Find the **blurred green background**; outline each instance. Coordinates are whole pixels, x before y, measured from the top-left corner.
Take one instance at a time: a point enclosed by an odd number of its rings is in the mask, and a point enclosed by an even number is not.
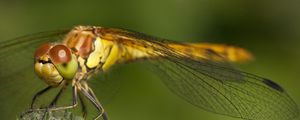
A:
[[[150,0],[146,1],[140,0],[101,0],[95,1],[52,0],[52,2],[48,2],[36,0],[24,1],[10,0],[10,1],[0,1],[0,40],[4,40],[9,39],[23,35],[42,31],[53,30],[70,27],[77,25],[91,25],[124,28],[146,33],[155,36],[169,39],[177,41],[190,41],[223,43],[241,46],[252,51],[256,58],[255,61],[241,65],[242,70],[272,79],[284,87],[296,102],[300,106],[300,87],[299,89],[300,68],[300,1],[294,0],[251,0],[247,1],[237,0]],[[122,66],[119,79],[123,80],[121,89],[110,104],[105,105],[106,110],[112,120],[222,120],[236,120],[233,118],[215,114],[199,109],[186,102],[170,92],[156,76],[142,64],[138,63]]]

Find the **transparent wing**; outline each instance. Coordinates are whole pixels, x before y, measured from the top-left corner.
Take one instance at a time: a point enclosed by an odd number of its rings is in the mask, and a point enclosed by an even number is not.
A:
[[[34,73],[33,61],[33,57],[34,53],[38,46],[44,43],[49,42],[61,42],[70,29],[66,30],[62,30],[47,32],[38,33],[26,36],[21,37],[11,40],[4,41],[0,41],[0,98],[1,107],[0,108],[0,115],[2,119],[14,119],[18,118],[21,113],[28,109],[31,102],[33,96],[39,91],[48,86],[42,82],[44,81],[39,80]],[[114,81],[111,80],[108,74],[106,79],[99,78],[102,75],[98,75],[92,79],[101,79],[99,80],[91,80],[90,82],[96,86],[94,90],[99,98],[104,101],[109,101],[117,87]],[[39,99],[38,98],[38,103],[42,103],[42,105],[47,105],[47,103],[42,101],[51,99],[53,98],[48,97],[47,99],[48,94]],[[69,93],[71,96],[71,92],[67,91],[65,95]],[[71,100],[67,103],[70,104],[72,100],[68,99],[66,100]],[[113,85],[116,87],[111,87]],[[71,98],[70,96],[66,98]]]
[[[34,52],[38,45],[47,42],[51,42],[61,40],[63,34],[67,32],[65,29],[60,31],[55,31],[38,33],[10,40],[0,42],[0,90],[1,88],[0,95],[0,101],[1,105],[0,110],[1,111],[0,115],[5,119],[16,119],[19,114],[24,110],[29,107],[30,101],[33,96],[37,91],[46,86],[34,75],[33,68],[33,56]]]
[[[194,58],[183,52],[179,52],[175,49],[167,46],[167,44],[174,42],[149,36],[141,33],[135,32],[112,28],[101,28],[102,37],[108,40],[112,39],[125,46],[135,48],[148,53],[151,56],[161,56],[154,58],[150,57],[159,70],[158,74],[162,76],[165,84],[171,91],[183,99],[196,106],[203,109],[216,113],[244,119],[273,120],[287,120],[295,118],[299,113],[297,106],[293,100],[289,96],[283,88],[271,80],[240,71],[231,66],[228,62],[214,51],[208,50],[205,59],[198,58]],[[214,58],[222,59],[224,62],[218,62],[214,61],[209,57]]]
[[[1,79],[15,74],[20,72],[22,70],[28,66],[32,66],[30,65],[33,64],[33,55],[35,50],[41,43],[50,42],[61,40],[63,36],[67,31],[63,30],[62,31],[58,31],[44,32],[34,34],[26,36],[25,36],[11,40],[3,41],[0,42],[0,66],[1,64],[0,71],[1,69],[0,77]],[[31,64],[27,64],[29,60]]]
[[[198,60],[200,59],[195,60],[187,56],[182,55],[172,50],[167,50],[169,48],[161,48],[156,50],[169,55],[153,62],[159,70],[160,75],[164,78],[163,81],[170,90],[181,98],[198,107],[206,110],[220,114],[246,119],[257,120],[255,119],[264,120],[289,120],[294,118],[299,115],[297,106],[293,100],[289,96],[282,87],[270,80],[237,70],[225,62],[217,62],[206,59]]]
[[[88,81],[89,86],[92,88],[96,95],[100,103],[104,105],[104,109],[105,107],[105,105],[111,102],[113,102],[112,101],[117,93],[119,92],[121,85],[121,81],[118,69],[112,69],[107,72],[101,73],[99,73],[95,75],[90,79]]]

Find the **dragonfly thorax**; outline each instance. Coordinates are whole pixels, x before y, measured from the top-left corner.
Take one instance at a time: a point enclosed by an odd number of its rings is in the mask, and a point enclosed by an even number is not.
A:
[[[104,39],[100,37],[101,35],[97,32],[102,28],[98,27],[90,27],[78,26],[71,30],[64,41],[64,44],[69,47],[72,51],[72,52],[78,56],[78,61],[82,71],[82,73],[88,73],[89,71],[98,70],[106,71],[112,65],[117,61],[119,57],[118,56],[120,51],[120,47],[115,43],[113,41]]]

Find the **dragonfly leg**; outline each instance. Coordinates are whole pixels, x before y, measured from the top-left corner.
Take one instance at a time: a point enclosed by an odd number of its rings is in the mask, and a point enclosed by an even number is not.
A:
[[[104,110],[101,104],[97,102],[97,100],[92,96],[94,95],[92,95],[84,88],[79,85],[80,89],[79,89],[82,94],[86,97],[87,97],[90,102],[92,102],[92,103],[97,109],[100,113],[94,118],[95,120],[101,117],[105,120],[108,120],[108,118],[105,112],[104,111]]]
[[[46,113],[52,108],[55,108],[57,101],[61,95],[61,93],[65,90],[65,86],[63,86],[53,100],[48,107],[49,108],[45,108],[48,110],[45,110],[42,120],[43,119],[46,117]]]
[[[69,109],[73,108],[77,106],[77,90],[76,86],[74,86],[72,87],[73,91],[72,89],[73,94],[72,97],[73,95],[72,101],[72,105],[64,106],[57,107],[49,108],[50,111],[54,111],[61,110]],[[64,89],[63,87],[62,89]]]
[[[87,114],[87,110],[85,105],[84,100],[81,93],[80,95],[79,93],[79,98],[81,106],[81,107],[83,114],[83,118],[86,119]]]
[[[51,86],[49,86],[40,91],[35,94],[32,100],[30,108],[33,109],[34,105],[35,102],[38,97],[45,93],[52,88],[54,87]]]
[[[98,104],[102,107],[96,96],[93,91],[90,87],[88,87],[88,91],[93,98],[95,99]],[[104,110],[105,109],[101,108],[103,109],[103,114],[102,116],[104,120],[108,120],[108,118],[107,114]]]
[[[49,107],[50,108],[55,107],[58,99],[61,95],[61,94],[65,89],[65,87],[62,87],[59,92],[51,103]]]
[[[46,114],[49,110],[50,108],[55,107],[57,101],[63,91],[64,91],[65,87],[63,86],[53,100],[48,107],[49,108],[45,108],[48,110],[45,110],[43,115],[42,120],[45,119],[46,115]]]
[[[72,105],[64,106],[49,108],[50,107],[45,108],[31,109],[28,111],[23,114],[25,114],[35,111],[53,111],[62,110],[69,109],[73,108],[77,106],[77,89],[74,85],[73,87],[73,91],[72,89],[73,93],[72,97],[73,95],[72,101],[73,99]]]

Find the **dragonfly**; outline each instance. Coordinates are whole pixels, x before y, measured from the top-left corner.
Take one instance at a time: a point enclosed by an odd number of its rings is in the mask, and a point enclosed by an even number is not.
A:
[[[208,43],[193,43],[177,42],[154,37],[141,33],[123,29],[92,26],[76,26],[75,28],[37,33],[21,37],[11,40],[0,42],[0,82],[1,94],[0,99],[2,116],[10,118],[15,118],[16,113],[21,111],[28,105],[29,109],[26,114],[36,111],[54,111],[70,109],[76,109],[81,103],[83,116],[85,119],[87,114],[84,102],[81,102],[84,96],[95,108],[97,112],[93,119],[100,119],[109,120],[108,116],[103,106],[91,86],[90,82],[98,80],[92,76],[101,75],[109,71],[112,66],[140,61],[148,61],[158,70],[157,75],[161,77],[163,82],[169,90],[180,98],[197,107],[214,113],[249,120],[290,120],[296,118],[299,113],[297,105],[287,93],[283,87],[269,79],[241,71],[231,64],[246,62],[253,58],[252,54],[245,49],[235,46],[222,44]],[[36,101],[42,96],[52,89],[60,89],[47,106],[35,107]],[[66,90],[67,86],[71,86],[72,94],[72,100],[69,105],[65,105],[59,106],[56,104]],[[38,86],[44,86],[44,89],[37,90],[31,97],[32,102],[27,102],[26,98],[28,90]],[[96,89],[100,89],[106,85],[97,84]],[[42,80],[46,85],[37,83],[37,79]],[[12,100],[7,98],[19,95]],[[16,85],[20,87],[10,87]]]

